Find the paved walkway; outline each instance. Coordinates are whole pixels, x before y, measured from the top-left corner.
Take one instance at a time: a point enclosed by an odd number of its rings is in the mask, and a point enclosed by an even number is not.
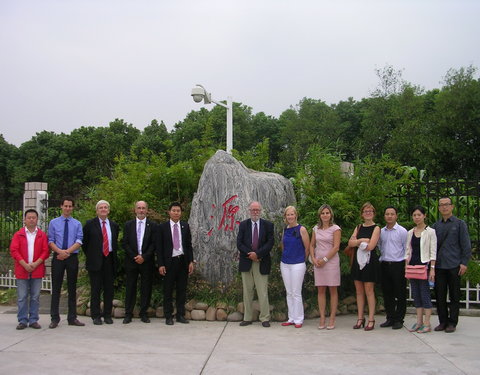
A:
[[[228,374],[354,374],[478,374],[480,366],[480,318],[462,316],[457,331],[451,334],[433,332],[426,334],[409,333],[406,328],[395,331],[388,328],[376,328],[371,332],[351,330],[356,317],[352,316],[338,316],[336,329],[331,331],[317,329],[318,320],[307,320],[303,328],[283,327],[278,323],[272,323],[272,327],[264,328],[258,323],[245,327],[239,327],[238,323],[214,322],[191,322],[187,325],[166,326],[163,319],[152,319],[152,323],[145,324],[136,319],[130,325],[123,325],[120,320],[115,320],[113,325],[94,326],[89,318],[83,317],[86,327],[70,327],[64,319],[56,330],[48,329],[49,315],[42,314],[39,322],[45,327],[38,331],[30,328],[21,331],[15,330],[16,322],[15,306],[0,306],[0,374],[27,374],[121,374]],[[415,316],[409,315],[406,320],[406,326],[413,324]],[[383,317],[378,316],[377,323],[383,322]]]

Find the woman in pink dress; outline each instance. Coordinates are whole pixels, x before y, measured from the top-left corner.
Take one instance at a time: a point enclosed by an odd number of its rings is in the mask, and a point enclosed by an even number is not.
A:
[[[310,254],[314,268],[314,277],[318,292],[318,301],[320,316],[320,321],[318,329],[335,329],[335,324],[336,312],[338,304],[338,293],[337,288],[340,284],[340,261],[338,253],[341,237],[341,229],[338,225],[334,224],[334,214],[332,209],[329,205],[323,204],[318,211],[318,224],[313,228],[310,246]],[[330,315],[328,324],[326,327],[326,292],[328,286],[330,297]]]

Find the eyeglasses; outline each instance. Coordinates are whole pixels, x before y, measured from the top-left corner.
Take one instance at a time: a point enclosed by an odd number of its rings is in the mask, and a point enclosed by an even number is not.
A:
[[[452,203],[443,203],[438,205],[440,206],[438,207],[447,207],[452,205]]]
[[[260,209],[251,209],[248,211],[253,212],[259,212],[262,210]]]

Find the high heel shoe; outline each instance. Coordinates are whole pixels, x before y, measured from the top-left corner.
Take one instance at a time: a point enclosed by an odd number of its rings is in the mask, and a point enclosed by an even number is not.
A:
[[[322,330],[326,328],[325,321],[325,319],[320,319],[320,322],[318,328],[320,330]]]
[[[353,329],[359,329],[363,327],[365,327],[365,318],[361,318],[363,319],[357,319],[357,323],[353,326]]]
[[[371,320],[369,320],[367,325],[364,328],[365,331],[370,331],[374,329],[375,324],[375,320],[369,321]],[[371,326],[370,323],[373,323]]]
[[[333,324],[331,321],[326,327],[327,330],[331,330],[335,329],[335,323],[333,320]]]

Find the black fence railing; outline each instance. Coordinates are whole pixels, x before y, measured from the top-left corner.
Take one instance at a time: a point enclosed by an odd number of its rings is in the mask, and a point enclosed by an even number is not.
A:
[[[394,194],[389,197],[392,204],[399,208],[399,217],[410,218],[411,211],[416,205],[420,205],[424,206],[427,212],[427,219],[430,224],[439,219],[440,215],[438,209],[438,200],[443,197],[450,197],[455,207],[453,213],[457,217],[463,220],[467,223],[472,243],[472,252],[475,259],[479,259],[480,255],[479,251],[480,239],[480,180],[473,181],[459,180],[421,181],[401,186],[396,194]]]
[[[0,201],[0,252],[7,251],[9,248],[10,242],[12,237],[14,233],[20,229],[23,225],[22,211],[23,207],[23,201],[20,199],[16,200],[6,201]]]

